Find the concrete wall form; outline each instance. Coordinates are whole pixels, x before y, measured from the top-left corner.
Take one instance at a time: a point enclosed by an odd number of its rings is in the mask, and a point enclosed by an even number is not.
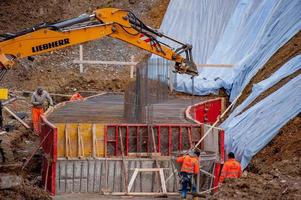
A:
[[[124,161],[122,161],[120,146],[116,146],[120,152],[109,156],[118,156],[110,158],[106,157],[102,158],[103,155],[93,154],[93,146],[88,147],[92,149],[86,151],[78,157],[78,153],[74,156],[70,157],[63,155],[57,157],[57,145],[61,146],[57,139],[61,140],[62,138],[58,138],[58,128],[50,123],[43,116],[41,142],[45,142],[42,146],[45,153],[45,157],[43,161],[43,168],[42,172],[43,180],[46,189],[53,195],[72,192],[94,192],[119,194],[126,193],[126,185],[133,172],[132,168],[158,168],[156,167],[164,168],[164,175],[168,180],[167,189],[170,194],[178,191],[176,171],[170,157],[160,156],[156,158],[140,158],[124,157]],[[206,154],[202,155],[201,167],[211,174],[215,175],[214,179],[210,176],[200,173],[198,182],[199,186],[197,190],[202,191],[208,189],[215,185],[218,181],[219,171],[224,158],[224,151],[223,130],[215,127],[209,135],[201,145],[202,150],[209,150],[213,152],[212,157],[206,160]],[[221,98],[215,101],[206,102],[206,106],[202,109],[203,115],[195,112],[198,108],[188,112],[194,116],[202,116],[197,119],[211,124],[222,111]],[[173,141],[178,140],[178,137],[173,138],[172,135],[178,134],[181,129],[174,124],[165,124],[161,126],[167,126],[167,137],[162,137],[162,142],[166,143],[163,149],[158,147],[163,155],[171,155],[173,150],[184,150],[193,145],[192,140],[188,138],[190,144],[177,149],[170,149],[170,145]],[[152,192],[157,190],[153,184],[155,175],[145,174],[141,174],[136,181],[135,186],[131,192]],[[109,126],[114,127],[116,139],[118,141],[119,130],[124,135],[125,141],[130,139],[126,137],[126,129],[134,124],[102,124],[97,127],[105,130],[94,134],[96,137],[106,137]],[[85,125],[81,130],[80,124],[76,124],[77,135],[82,135],[82,131],[87,131],[83,134],[87,136],[87,141],[91,140],[93,145],[93,129],[94,124]],[[210,125],[205,125],[199,126],[200,130],[195,132],[197,136],[196,141],[210,128]],[[78,152],[82,145],[81,137],[77,137]],[[107,140],[105,139],[103,144],[105,153],[107,150]],[[183,124],[187,126],[197,127],[199,125],[193,124]],[[149,146],[154,146],[149,139]],[[137,148],[137,152],[141,153],[142,151]],[[153,149],[145,152],[152,153]],[[141,126],[148,127],[151,125],[142,125]],[[168,159],[163,162],[162,158]],[[195,104],[198,106],[202,106],[202,104]],[[157,140],[159,134],[157,129]],[[164,152],[167,146],[167,153]],[[124,172],[128,175],[123,176]],[[174,128],[173,131],[169,126]],[[212,117],[208,118],[209,114]],[[169,142],[164,141],[164,138]],[[128,147],[124,146],[125,150]],[[127,156],[128,151],[125,151]],[[69,140],[65,140],[65,143]],[[188,141],[182,141],[183,143]],[[156,145],[162,145],[157,143]]]
[[[138,175],[131,191],[127,191],[128,184],[133,174],[135,168],[156,168],[156,166],[163,168],[165,180],[167,180],[166,184],[167,192],[171,194],[179,191],[179,179],[177,173],[177,168],[171,157],[162,157],[157,159],[143,158],[125,158],[124,161],[120,158],[102,158],[98,159],[74,160],[59,159],[57,162],[56,173],[56,182],[57,194],[72,193],[72,192],[81,193],[123,194],[121,193],[127,194],[144,192],[148,193],[152,192],[156,193],[160,192],[160,183],[157,175],[153,172],[143,172]],[[204,174],[199,174],[197,180],[197,187],[199,192],[210,188],[213,182],[213,178]],[[213,173],[215,158],[214,154],[205,156],[201,163],[202,168],[210,173]],[[127,174],[126,178],[123,174]]]

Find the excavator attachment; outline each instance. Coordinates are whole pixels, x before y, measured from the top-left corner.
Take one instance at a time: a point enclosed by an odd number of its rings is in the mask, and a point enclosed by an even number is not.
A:
[[[197,68],[192,58],[191,45],[180,42],[146,25],[130,11],[113,8],[105,8],[96,10],[93,14],[85,14],[78,17],[61,21],[54,23],[42,23],[35,26],[16,33],[8,33],[0,35],[0,70],[6,70],[12,68],[15,60],[27,57],[32,61],[32,56],[47,52],[56,50],[70,46],[101,38],[107,36],[121,40],[164,58],[175,62],[175,71],[178,73],[188,74],[193,76],[198,75]],[[176,43],[179,47],[175,49],[159,40],[159,38],[164,38],[172,43]]]

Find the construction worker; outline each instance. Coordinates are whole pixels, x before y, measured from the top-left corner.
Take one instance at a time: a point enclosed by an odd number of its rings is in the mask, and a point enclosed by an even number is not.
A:
[[[77,93],[76,93],[71,96],[70,101],[83,100],[84,99],[80,94],[78,91]]]
[[[35,133],[39,134],[41,130],[41,127],[40,125],[41,115],[44,113],[46,100],[48,102],[49,106],[53,106],[53,101],[48,92],[44,90],[40,87],[38,87],[36,91],[32,94],[31,100],[32,106],[32,115],[33,129]]]
[[[182,187],[181,190],[181,197],[182,199],[186,199],[187,194],[189,186],[191,190],[193,194],[194,193],[196,192],[196,188],[193,179],[193,175],[194,175],[198,174],[200,169],[199,165],[199,161],[200,151],[197,149],[194,150],[190,150],[187,155],[185,155],[181,156],[176,159],[177,162],[182,164],[181,166],[181,170],[180,174]],[[196,198],[198,198],[194,196],[194,200]]]
[[[228,159],[224,164],[221,173],[219,181],[221,184],[225,179],[230,178],[240,178],[242,174],[242,171],[241,166],[239,162],[235,160],[235,156],[233,152],[230,152],[228,155]]]

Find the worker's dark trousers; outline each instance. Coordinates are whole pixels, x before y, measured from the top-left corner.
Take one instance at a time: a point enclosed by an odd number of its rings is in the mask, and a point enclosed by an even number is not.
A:
[[[194,184],[192,184],[192,178],[193,174],[184,172],[180,172],[181,182],[182,187],[181,190],[181,198],[186,198],[187,194],[187,193],[190,189],[192,193],[195,193],[196,192],[196,188]]]

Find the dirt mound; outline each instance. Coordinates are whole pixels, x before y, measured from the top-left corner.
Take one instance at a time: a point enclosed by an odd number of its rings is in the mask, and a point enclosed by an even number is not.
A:
[[[253,158],[244,175],[241,179],[229,180],[224,184],[221,187],[218,192],[212,199],[244,199],[242,198],[251,199],[301,199],[301,113],[299,115],[286,124],[279,132],[279,133],[266,147]]]
[[[300,115],[288,122],[286,126],[281,129],[276,137],[260,152],[253,158],[250,166],[250,170],[256,172],[260,173],[264,173],[269,172],[270,168],[279,162],[283,162],[283,161],[287,162],[294,159],[301,158],[301,113]],[[287,166],[279,169],[285,173],[290,170],[290,166],[288,163]],[[291,175],[297,175],[301,176],[301,165],[298,173]]]
[[[26,200],[30,199],[35,200],[49,200],[51,199],[46,191],[38,187],[32,186],[31,183],[25,181],[22,185],[6,190],[0,190],[0,200]]]

